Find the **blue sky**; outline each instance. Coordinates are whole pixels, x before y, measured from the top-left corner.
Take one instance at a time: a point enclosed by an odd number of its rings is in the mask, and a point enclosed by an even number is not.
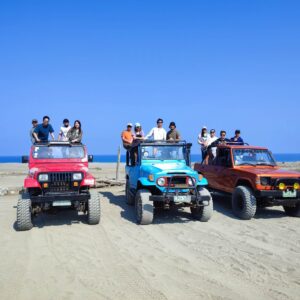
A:
[[[120,142],[120,133],[127,121],[142,123],[146,132],[154,126],[157,118],[162,117],[167,128],[169,121],[175,121],[184,138],[194,143],[193,153],[200,151],[195,141],[203,124],[218,130],[225,129],[231,137],[235,128],[241,129],[243,138],[251,144],[267,146],[275,152],[300,152],[299,116],[300,106],[300,1],[199,1],[137,1],[0,1],[0,126],[2,133],[0,155],[17,155],[27,153],[30,143],[28,134],[33,117],[41,119],[43,115],[48,114],[57,133],[63,118],[81,119],[84,132],[84,140],[92,154],[114,154]]]

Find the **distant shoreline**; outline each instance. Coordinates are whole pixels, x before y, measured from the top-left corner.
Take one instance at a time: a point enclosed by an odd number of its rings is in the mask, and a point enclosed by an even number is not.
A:
[[[300,153],[274,153],[273,155],[278,163],[295,163],[300,162]],[[116,154],[114,155],[94,155],[94,162],[101,163],[113,163],[117,161],[117,156]],[[23,156],[0,156],[0,164],[3,163],[21,163],[21,157]],[[192,154],[191,156],[192,162],[196,162],[201,161],[201,155],[199,154]],[[125,154],[121,154],[121,162],[125,162]]]

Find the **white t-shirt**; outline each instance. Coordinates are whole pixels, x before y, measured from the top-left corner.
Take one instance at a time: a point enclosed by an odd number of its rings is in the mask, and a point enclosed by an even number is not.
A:
[[[206,149],[209,144],[210,146],[211,141],[210,143],[210,137],[208,134],[206,137],[202,137],[201,134],[201,132],[198,136],[198,142],[201,146],[201,149],[205,150]],[[208,143],[207,144],[205,147],[204,142]]]
[[[62,126],[60,129],[59,135],[60,137],[60,141],[68,141],[67,134],[68,132],[71,128],[71,126],[65,127],[66,126]]]
[[[162,141],[166,140],[166,134],[167,134],[164,128],[161,128],[156,127],[152,128],[150,132],[146,135],[145,139],[147,139],[152,138],[153,140]]]
[[[217,136],[211,137],[210,135],[209,146],[211,144],[219,138]]]

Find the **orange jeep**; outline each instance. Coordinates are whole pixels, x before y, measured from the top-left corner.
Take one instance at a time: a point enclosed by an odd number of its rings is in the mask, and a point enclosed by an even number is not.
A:
[[[210,190],[226,193],[232,195],[232,208],[235,215],[242,219],[246,220],[250,219],[255,215],[257,206],[265,207],[270,206],[282,205],[287,215],[296,217],[300,217],[300,173],[281,169],[277,166],[272,154],[267,148],[248,146],[240,146],[227,144],[218,146],[216,158],[211,160],[206,164],[196,163],[194,169],[207,178],[208,182],[208,186]]]

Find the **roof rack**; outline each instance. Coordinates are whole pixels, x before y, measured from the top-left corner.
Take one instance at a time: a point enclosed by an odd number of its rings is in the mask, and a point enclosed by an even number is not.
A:
[[[42,142],[36,143],[33,145],[44,146],[71,146],[69,147],[76,145],[76,146],[79,145],[84,145],[81,143],[72,143],[68,141],[50,141],[46,142]]]
[[[175,145],[173,144],[180,145],[185,145],[188,143],[184,140],[177,141],[171,140],[143,140],[139,143],[142,144],[151,144],[168,145]]]

